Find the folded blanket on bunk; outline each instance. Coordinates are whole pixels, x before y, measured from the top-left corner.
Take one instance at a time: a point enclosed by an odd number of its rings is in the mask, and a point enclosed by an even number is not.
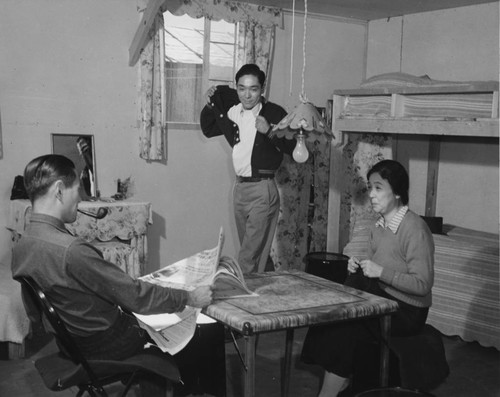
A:
[[[367,79],[360,84],[360,88],[388,88],[411,87],[434,86],[434,87],[458,86],[466,86],[478,83],[485,83],[485,81],[453,81],[431,79],[428,75],[418,76],[400,72],[390,72],[373,76]],[[494,81],[486,81],[488,83],[499,83]]]

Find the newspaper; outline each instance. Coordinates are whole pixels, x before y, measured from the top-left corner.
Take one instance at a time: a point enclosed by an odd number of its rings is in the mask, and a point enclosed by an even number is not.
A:
[[[200,286],[213,286],[213,299],[226,299],[247,296],[259,296],[247,288],[241,268],[235,260],[227,256],[221,257],[221,253],[224,240],[224,233],[221,227],[217,246],[212,249],[205,250],[140,278],[141,280],[166,287],[191,291]],[[187,306],[181,313],[146,315],[135,314],[141,327],[145,329],[160,349],[173,355],[183,349],[191,339],[196,329],[197,319],[202,309]]]

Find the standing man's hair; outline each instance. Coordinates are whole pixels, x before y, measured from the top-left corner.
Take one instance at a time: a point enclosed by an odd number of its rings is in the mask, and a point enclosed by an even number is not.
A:
[[[257,77],[261,86],[262,87],[263,87],[265,83],[266,77],[265,73],[255,64],[244,64],[239,70],[236,74],[235,78],[235,82],[238,83],[238,81],[242,76],[247,75],[253,75]]]
[[[38,157],[29,162],[24,171],[24,183],[27,194],[32,203],[37,198],[46,194],[50,186],[57,180],[61,180],[66,187],[72,186],[77,176],[74,163],[66,157],[61,155],[51,154]]]

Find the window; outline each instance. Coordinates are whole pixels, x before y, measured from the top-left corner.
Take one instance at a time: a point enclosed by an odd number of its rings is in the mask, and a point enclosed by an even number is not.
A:
[[[165,29],[166,86],[167,104],[167,121],[179,123],[198,123],[200,111],[205,104],[204,94],[210,85],[232,84],[235,72],[236,40],[236,24],[223,21],[211,21],[205,18],[194,19],[187,15],[175,16],[168,11],[164,13]]]

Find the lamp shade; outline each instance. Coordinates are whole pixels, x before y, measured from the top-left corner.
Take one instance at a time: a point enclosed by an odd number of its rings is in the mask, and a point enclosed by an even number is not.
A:
[[[314,133],[318,135],[325,134],[329,138],[333,138],[333,134],[328,128],[325,122],[314,105],[309,102],[302,102],[294,108],[294,109],[277,124],[273,128],[273,135],[280,137],[284,136],[288,139],[293,139],[300,130],[307,135]]]

